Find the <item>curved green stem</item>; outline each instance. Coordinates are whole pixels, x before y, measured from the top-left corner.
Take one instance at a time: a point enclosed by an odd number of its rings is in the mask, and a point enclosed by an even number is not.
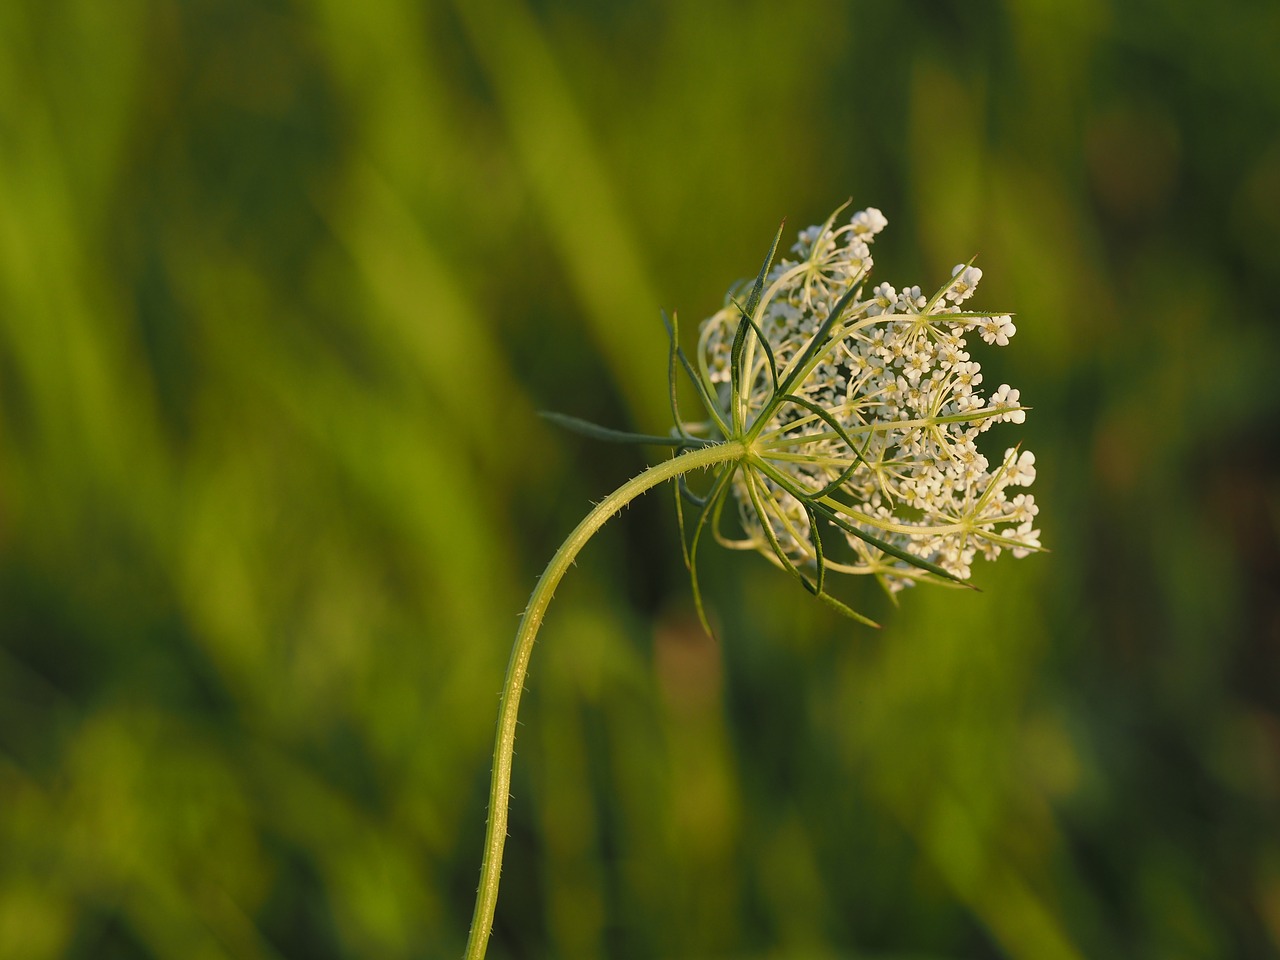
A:
[[[742,441],[730,441],[688,451],[645,470],[602,501],[582,520],[557,551],[536,584],[518,629],[503,687],[494,752],[487,827],[479,888],[465,956],[466,960],[481,960],[485,955],[495,911],[507,825],[511,775],[519,703],[534,642],[555,589],[583,546],[611,516],[652,487],[690,471],[745,457],[747,448]]]

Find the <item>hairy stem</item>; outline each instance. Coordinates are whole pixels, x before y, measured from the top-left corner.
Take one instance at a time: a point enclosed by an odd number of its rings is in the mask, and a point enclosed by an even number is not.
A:
[[[608,519],[641,494],[659,484],[693,470],[744,458],[747,449],[741,441],[730,441],[688,451],[645,470],[599,503],[578,525],[557,551],[535,586],[517,632],[502,691],[494,753],[487,828],[477,897],[465,956],[466,960],[481,960],[485,955],[494,917],[507,827],[511,776],[518,707],[534,642],[556,587],[581,549]]]

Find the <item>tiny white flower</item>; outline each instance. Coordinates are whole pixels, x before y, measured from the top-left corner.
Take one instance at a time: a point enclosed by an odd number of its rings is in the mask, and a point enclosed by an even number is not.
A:
[[[874,289],[870,304],[867,308],[867,316],[873,316],[882,315],[893,310],[897,297],[895,289],[888,283],[880,283]]]
[[[1009,548],[1013,556],[1020,559],[1025,557],[1041,547],[1039,536],[1041,532],[1037,529],[1032,529],[1032,520],[1026,520],[1014,531],[1006,531],[1005,536],[1011,539],[1016,539],[1022,546]]]
[[[979,323],[979,329],[982,339],[989,344],[993,343],[999,346],[1006,346],[1017,330],[1012,321],[1011,315],[985,317]]]
[[[1019,493],[1009,503],[1008,519],[1020,522],[1030,519],[1038,515],[1038,506],[1035,502],[1033,495]]]
[[[970,361],[959,361],[954,366],[954,380],[960,397],[968,397],[981,384],[983,377],[978,363]]]
[[[957,337],[947,334],[937,348],[939,367],[943,372],[949,372],[965,361],[969,360],[969,354],[963,350],[963,341]]]
[[[878,208],[870,207],[855,213],[851,219],[854,235],[864,240],[873,237],[883,230],[888,223],[887,219]]]
[[[933,360],[933,348],[929,343],[923,342],[905,356],[904,368],[908,379],[912,384],[917,383],[923,374],[927,374],[932,370]]]
[[[1010,422],[1019,424],[1025,422],[1025,411],[1018,409],[1019,403],[1020,391],[1003,383],[990,398],[989,405],[991,409],[1008,411],[993,419],[1005,422]]]
[[[870,249],[866,242],[859,240],[852,240],[847,247],[844,255],[847,260],[846,272],[851,276],[869,269],[871,262]]]
[[[783,339],[790,331],[798,329],[804,320],[803,311],[798,307],[786,301],[774,300],[768,306],[762,319],[762,328],[771,341]]]
[[[1030,451],[1022,451],[1020,455],[1013,449],[1006,451],[1006,461],[1009,465],[1006,476],[1008,484],[1012,486],[1029,486],[1034,482],[1036,475],[1034,454]]]
[[[927,305],[927,299],[922,293],[921,288],[917,285],[913,285],[902,290],[898,297],[897,308],[902,313],[917,313]]]
[[[791,249],[802,258],[808,258],[816,243],[823,237],[821,225],[813,225],[799,232],[797,241]]]
[[[953,280],[945,295],[948,300],[958,303],[972,296],[982,276],[982,269],[964,264],[958,264],[952,271]]]

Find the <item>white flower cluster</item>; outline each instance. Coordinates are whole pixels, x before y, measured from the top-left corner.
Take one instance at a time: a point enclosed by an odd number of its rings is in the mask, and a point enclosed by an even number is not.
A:
[[[993,559],[1006,549],[1018,558],[1040,549],[1034,498],[1023,490],[1036,478],[1033,453],[1010,448],[994,465],[976,446],[977,437],[996,422],[1024,422],[1019,391],[1003,384],[984,398],[980,366],[969,354],[967,340],[974,332],[988,345],[1005,346],[1016,331],[1010,316],[969,312],[962,306],[974,293],[983,272],[973,265],[957,265],[950,280],[929,298],[915,285],[898,290],[883,282],[864,292],[872,264],[870,245],[888,222],[879,210],[868,207],[837,227],[840,209],[824,224],[801,231],[791,259],[782,259],[769,271],[752,317],[759,332],[743,340],[736,403],[760,470],[738,472],[733,481],[747,542],[781,563],[778,552],[797,565],[819,561],[809,501],[840,517],[851,552],[842,559],[825,556],[825,568],[877,576],[891,590],[937,577],[904,554],[966,580],[975,556]],[[731,421],[733,345],[744,307],[734,300],[702,324],[698,354],[702,377],[717,389],[726,424]],[[848,296],[837,318],[823,330],[833,309]]]

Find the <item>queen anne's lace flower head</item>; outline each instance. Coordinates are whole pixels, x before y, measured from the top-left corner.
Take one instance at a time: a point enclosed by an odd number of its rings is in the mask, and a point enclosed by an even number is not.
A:
[[[698,368],[720,424],[737,424],[752,453],[730,480],[746,539],[739,544],[754,547],[794,571],[815,568],[876,576],[893,592],[920,580],[967,579],[975,556],[993,559],[1006,550],[1018,558],[1040,549],[1034,498],[1023,491],[1035,478],[1035,456],[1014,447],[992,461],[976,447],[979,435],[998,422],[1024,422],[1019,391],[1002,384],[986,399],[979,364],[970,357],[968,340],[974,332],[986,345],[1005,346],[1016,331],[1010,315],[970,312],[966,307],[983,275],[973,264],[958,264],[948,282],[928,298],[915,285],[898,290],[888,283],[870,284],[871,245],[888,221],[878,209],[868,207],[840,224],[838,211],[824,224],[803,230],[791,253],[763,273],[750,305],[733,299],[700,326]],[[823,545],[818,527],[840,531],[849,548],[839,556]]]

